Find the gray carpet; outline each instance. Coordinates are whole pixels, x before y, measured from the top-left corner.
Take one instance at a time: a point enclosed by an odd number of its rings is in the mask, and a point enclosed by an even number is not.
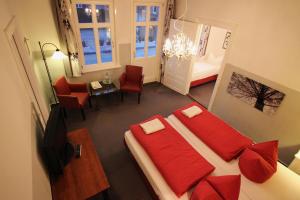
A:
[[[181,95],[157,83],[145,85],[141,100],[141,104],[137,104],[137,95],[133,94],[126,95],[123,102],[121,102],[119,94],[110,96],[100,99],[100,110],[97,111],[93,108],[86,108],[86,121],[83,121],[78,110],[74,110],[68,111],[67,125],[69,130],[85,127],[89,129],[92,138],[103,165],[111,186],[109,194],[111,200],[145,200],[152,199],[135,165],[124,146],[123,139],[124,134],[131,124],[137,123],[155,114],[160,114],[167,117],[171,112],[178,108],[191,102],[192,101],[189,97]],[[100,195],[92,199],[101,199]]]
[[[215,84],[215,81],[214,81],[202,85],[191,88],[189,92],[189,96],[202,105],[207,108],[208,107],[211,96],[212,95]]]

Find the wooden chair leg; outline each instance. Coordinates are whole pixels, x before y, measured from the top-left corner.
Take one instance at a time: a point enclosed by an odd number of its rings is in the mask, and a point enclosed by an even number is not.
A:
[[[64,117],[67,118],[67,115],[66,108],[63,107],[63,109]]]
[[[121,92],[121,99],[122,103],[124,100],[124,94],[125,93]]]
[[[92,105],[91,98],[90,96],[88,100],[89,104],[89,107],[92,108]]]
[[[86,119],[84,109],[83,108],[79,109],[81,110],[81,114],[84,121]]]
[[[138,93],[138,104],[140,104],[140,101],[141,93]]]

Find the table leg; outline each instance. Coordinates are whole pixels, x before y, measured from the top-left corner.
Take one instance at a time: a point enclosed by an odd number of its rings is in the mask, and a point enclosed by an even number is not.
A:
[[[95,103],[96,105],[95,106],[95,110],[99,110],[100,109],[99,100],[98,98],[101,98],[98,96],[94,96]]]
[[[109,198],[108,189],[107,189],[102,192],[103,198],[105,200],[109,200]]]

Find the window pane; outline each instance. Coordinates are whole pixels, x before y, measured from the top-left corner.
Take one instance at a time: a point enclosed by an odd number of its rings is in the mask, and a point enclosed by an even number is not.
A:
[[[76,6],[78,18],[79,23],[92,23],[92,12],[91,5],[89,4],[76,4]]]
[[[146,27],[144,26],[137,26],[136,29],[136,57],[144,57],[145,55],[145,37]]]
[[[84,29],[80,29],[81,38],[83,51],[84,52],[85,64],[87,65],[92,64],[96,64],[97,62],[96,50],[95,46],[94,33],[92,28],[82,28]]]
[[[110,28],[99,28],[98,31],[99,37],[100,49],[101,55],[101,59],[102,63],[112,62],[112,53],[111,36],[111,32]]]
[[[158,21],[159,17],[159,6],[151,6],[150,9],[150,21]]]
[[[149,34],[148,49],[148,56],[155,56],[156,54],[157,39],[157,35],[158,27],[156,26],[150,26],[149,29]]]
[[[97,22],[100,23],[106,23],[110,22],[109,13],[109,6],[107,5],[96,5],[96,10]]]
[[[137,6],[136,11],[136,21],[139,22],[145,22],[146,20],[146,13],[147,7],[145,6]]]

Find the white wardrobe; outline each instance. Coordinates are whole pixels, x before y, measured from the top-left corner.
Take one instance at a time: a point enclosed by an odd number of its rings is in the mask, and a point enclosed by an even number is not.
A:
[[[189,92],[189,88],[191,79],[192,70],[192,66],[194,62],[194,58],[193,58],[189,60],[179,60],[175,57],[172,57],[167,59],[165,65],[163,83],[166,86],[184,95],[185,95]],[[201,25],[196,23],[181,21],[177,20],[176,24],[178,28],[183,27],[183,31],[195,44],[199,44],[201,29]],[[170,25],[169,34],[169,38],[170,38],[174,37],[172,36],[178,33],[178,32],[174,27],[175,20],[172,19]]]

